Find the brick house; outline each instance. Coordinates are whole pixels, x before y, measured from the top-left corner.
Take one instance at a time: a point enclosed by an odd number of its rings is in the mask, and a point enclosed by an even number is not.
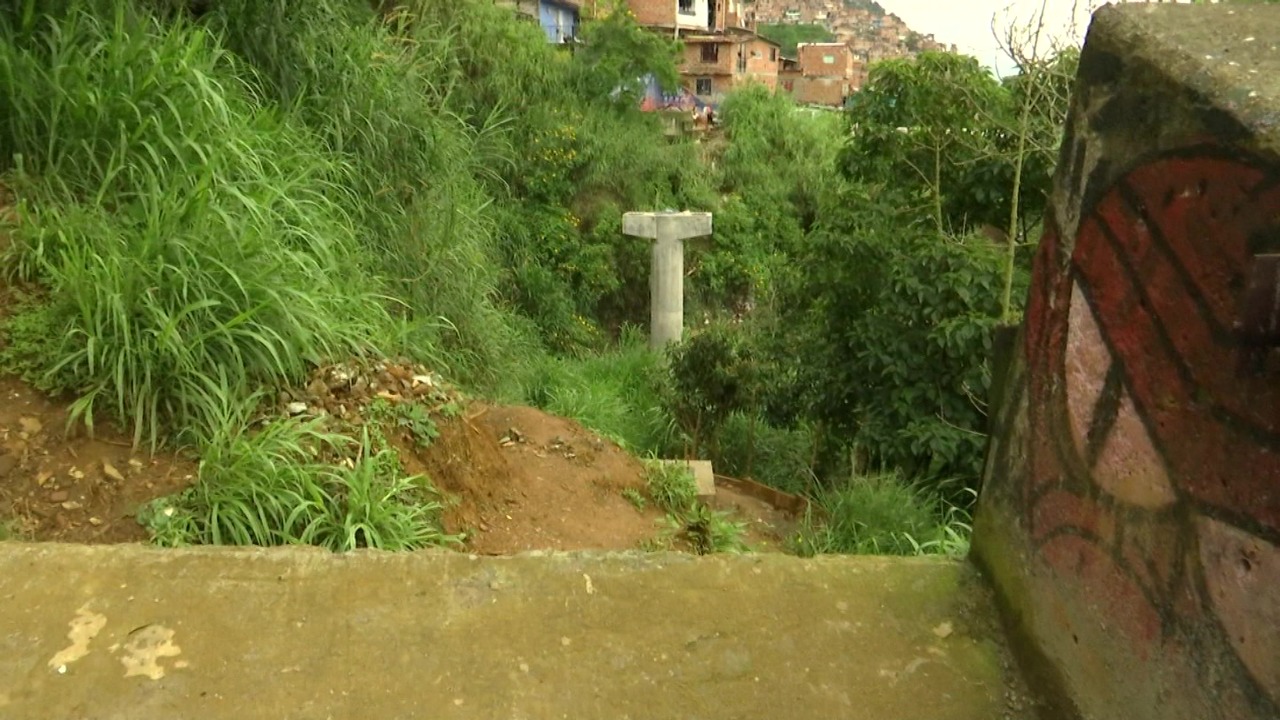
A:
[[[782,88],[793,95],[798,103],[841,107],[852,93],[856,92],[866,80],[868,64],[866,54],[855,50],[845,43],[802,43],[797,46],[797,59],[784,61],[780,75]]]
[[[748,82],[759,82],[771,89],[777,88],[780,45],[757,34],[754,9],[745,0],[628,0],[628,5],[638,22],[658,32],[669,32],[684,44],[683,57],[679,68],[682,86],[696,97],[700,104],[716,106],[726,93]]]
[[[759,82],[772,90],[778,86],[780,48],[778,44],[749,31],[732,29],[726,32],[682,35],[684,46],[684,61],[680,67],[683,85],[702,101],[716,106],[726,93],[749,82]]]
[[[638,23],[656,29],[666,29],[675,31],[722,31],[725,26],[728,0],[627,0],[627,4]]]

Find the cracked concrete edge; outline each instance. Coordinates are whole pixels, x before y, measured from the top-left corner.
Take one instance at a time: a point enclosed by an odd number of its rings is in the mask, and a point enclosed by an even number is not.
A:
[[[729,553],[701,556],[671,551],[595,551],[589,550],[567,551],[534,550],[508,555],[483,555],[436,548],[405,552],[363,549],[345,553],[334,553],[321,548],[299,545],[272,547],[221,546],[198,546],[166,548],[137,544],[105,545],[86,545],[65,543],[0,541],[0,563],[16,561],[35,561],[52,555],[66,560],[80,555],[86,560],[129,556],[142,561],[168,562],[180,559],[207,557],[223,560],[230,558],[251,562],[299,563],[303,564],[364,562],[429,563],[434,561],[462,559],[501,563],[518,562],[533,559],[546,559],[563,562],[621,563],[657,567],[689,563],[722,564],[799,563],[803,565],[859,565],[867,567],[881,567],[887,564],[918,564],[923,566],[966,565],[963,559],[940,556],[901,557],[897,556],[842,556],[832,555],[804,558],[774,553]]]
[[[1275,49],[1280,38],[1268,35],[1265,28],[1280,25],[1280,7],[1263,5],[1107,5],[1096,12],[1085,43],[1097,36],[1107,47],[1126,47],[1128,58],[1143,61],[1173,87],[1183,87],[1202,97],[1204,106],[1222,110],[1255,135],[1252,143],[1257,150],[1280,153],[1280,50]],[[1242,62],[1228,57],[1233,47]]]

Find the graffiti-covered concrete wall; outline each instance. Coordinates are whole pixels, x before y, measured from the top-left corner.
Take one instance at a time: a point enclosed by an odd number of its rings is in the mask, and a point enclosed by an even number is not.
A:
[[[1280,719],[1280,348],[1280,192],[1280,6],[1127,5],[1099,10],[1088,34],[1060,161],[1050,225],[1039,248],[1025,322],[1002,356],[993,401],[994,424],[975,537],[975,558],[987,569],[1042,678],[1052,678],[1061,710],[1094,720]]]

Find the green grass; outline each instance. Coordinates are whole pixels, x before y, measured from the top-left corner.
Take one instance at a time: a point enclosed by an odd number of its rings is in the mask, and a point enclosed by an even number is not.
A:
[[[693,473],[689,468],[678,463],[650,459],[645,462],[645,476],[647,491],[657,507],[670,514],[680,516],[686,514],[697,502],[697,486]]]
[[[674,421],[664,408],[661,389],[665,380],[659,357],[650,351],[642,334],[634,329],[625,331],[619,345],[609,352],[579,358],[536,356],[524,370],[518,393],[512,400],[524,402],[552,413],[574,419],[589,429],[620,444],[624,448],[638,455],[663,455],[677,445],[678,433]]]
[[[730,553],[748,552],[751,548],[745,543],[746,524],[733,520],[729,512],[713,510],[701,503],[695,503],[687,515],[682,518],[683,531],[697,554]]]
[[[209,20],[233,51],[253,68],[255,84],[267,98],[293,110],[293,114],[334,158],[350,169],[335,196],[355,223],[363,255],[390,284],[406,326],[398,348],[458,381],[487,389],[502,384],[532,343],[528,330],[499,300],[501,263],[494,236],[494,199],[487,186],[501,184],[496,174],[512,163],[504,113],[493,113],[474,123],[460,114],[455,62],[467,53],[454,29],[434,13],[400,13],[390,22],[371,11],[369,3],[338,0],[287,2],[280,0],[228,0],[215,4]]]
[[[218,425],[200,433],[209,439],[201,449],[200,473],[194,486],[174,496],[156,499],[138,517],[158,545],[173,546],[201,544],[266,546],[307,543],[340,552],[365,547],[392,550],[409,550],[434,545],[448,545],[458,541],[440,530],[441,504],[426,477],[404,475],[394,450],[376,447],[367,429],[355,444],[349,436],[326,431],[321,420],[275,419],[256,430],[249,429],[254,406],[250,402],[226,413]]]
[[[748,413],[736,412],[729,416],[717,432],[715,462],[717,472],[731,477],[750,478],[785,492],[803,495],[818,485],[811,463],[814,452],[815,434],[811,426],[803,424],[795,428],[775,428],[762,418],[752,418]]]
[[[746,552],[750,548],[745,544],[746,525],[733,520],[730,513],[713,510],[697,499],[696,481],[690,468],[677,463],[665,463],[655,459],[645,461],[645,477],[648,494],[656,506],[666,513],[664,520],[665,531],[654,549],[670,549],[678,538],[685,540],[694,552],[701,554]]]
[[[804,556],[822,554],[922,555],[926,554],[963,555],[968,551],[971,523],[966,511],[944,503],[934,495],[903,481],[894,473],[854,478],[841,486],[821,491],[815,497],[792,544],[792,551]]]
[[[8,263],[17,275],[47,287],[47,305],[27,308],[36,317],[16,320],[47,331],[41,340],[28,335],[23,358],[9,358],[43,387],[74,392],[71,417],[91,427],[96,414],[105,411],[133,428],[135,444],[165,441],[165,427],[207,422],[220,412],[216,388],[224,382],[235,388],[299,377],[309,360],[363,351],[390,329],[390,319],[376,294],[381,284],[363,272],[352,220],[332,198],[342,196],[346,167],[324,152],[308,132],[260,103],[236,73],[236,63],[208,30],[182,22],[163,24],[122,1],[111,3],[69,2],[65,11],[24,19],[0,13],[0,156],[15,163],[4,180],[21,200]]]

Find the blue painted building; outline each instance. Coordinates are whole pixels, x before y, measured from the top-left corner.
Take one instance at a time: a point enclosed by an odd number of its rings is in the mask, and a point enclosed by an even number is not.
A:
[[[573,41],[577,35],[580,18],[578,4],[567,0],[539,0],[538,5],[539,22],[549,41],[554,44],[561,44]]]
[[[496,0],[497,4],[510,7],[520,15],[530,20],[538,22],[549,42],[553,44],[564,44],[572,42],[577,36],[580,19],[580,8],[583,0]]]

